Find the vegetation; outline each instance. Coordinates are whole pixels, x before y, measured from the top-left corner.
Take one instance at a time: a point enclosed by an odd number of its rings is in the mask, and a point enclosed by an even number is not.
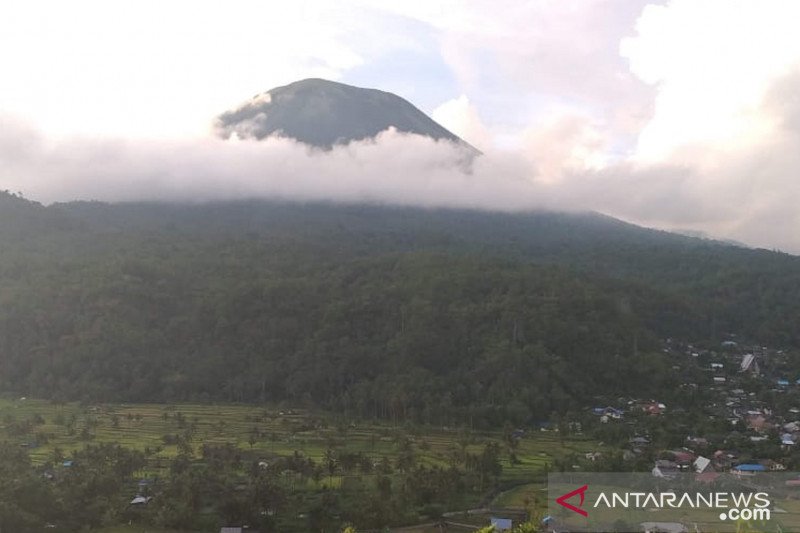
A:
[[[697,406],[714,403],[707,390],[678,386],[710,379],[698,364],[680,365],[663,352],[668,337],[714,348],[730,335],[792,351],[800,346],[800,258],[643,229],[597,215],[519,214],[259,202],[197,205],[75,203],[45,207],[12,194],[0,193],[0,393],[17,400],[0,403],[0,477],[0,531],[38,531],[50,523],[65,531],[135,524],[156,528],[211,531],[223,524],[251,524],[265,531],[339,531],[346,523],[362,529],[440,519],[445,511],[466,509],[518,484],[538,482],[547,468],[650,469],[655,451],[629,459],[609,450],[590,465],[584,458],[600,441],[619,448],[640,430],[652,440],[654,450],[682,445],[687,434],[708,435],[712,442],[727,442],[727,420],[704,416]],[[599,401],[617,405],[629,398],[655,398],[673,409],[662,417],[630,415],[633,424],[601,424],[585,408]],[[528,485],[499,499],[526,507],[534,498]],[[746,454],[770,457],[779,451],[743,443],[734,443]],[[137,494],[149,503],[130,505]],[[559,430],[540,435],[540,426]],[[789,398],[775,407],[789,409]]]
[[[800,259],[645,230],[596,216],[546,214],[512,215],[370,207],[252,203],[191,206],[76,204],[44,207],[10,195],[0,196],[0,388],[19,394],[61,400],[105,401],[286,402],[370,419],[490,428],[549,420],[581,407],[598,394],[634,395],[674,390],[675,384],[659,351],[659,337],[674,336],[711,342],[731,330],[790,345],[797,343],[795,324],[800,316]]]
[[[0,402],[1,438],[0,469],[7,481],[0,496],[0,529],[14,531],[39,531],[48,523],[68,531],[126,523],[191,531],[215,531],[219,526],[248,524],[264,531],[337,531],[348,522],[362,529],[437,519],[446,511],[465,510],[478,505],[483,496],[496,488],[541,478],[544,471],[568,455],[598,450],[598,444],[581,437],[566,438],[553,432],[536,432],[519,439],[512,460],[503,432],[473,432],[466,430],[346,423],[341,417],[303,411],[247,406],[160,405],[138,404],[86,406],[20,399]],[[130,504],[136,495],[153,499],[145,504]]]

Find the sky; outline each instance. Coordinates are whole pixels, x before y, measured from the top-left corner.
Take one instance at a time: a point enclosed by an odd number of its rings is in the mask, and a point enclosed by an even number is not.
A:
[[[4,0],[0,27],[0,187],[46,203],[79,199],[118,201],[138,199],[204,200],[275,196],[305,200],[324,199],[513,210],[545,208],[598,211],[649,227],[698,232],[755,246],[800,253],[800,40],[795,37],[800,3],[793,0],[548,0],[514,1],[425,0],[251,1]],[[212,125],[217,115],[266,90],[311,76],[396,92],[485,153],[468,170],[450,146],[389,131],[378,138],[320,154],[283,138],[258,142],[215,138]]]

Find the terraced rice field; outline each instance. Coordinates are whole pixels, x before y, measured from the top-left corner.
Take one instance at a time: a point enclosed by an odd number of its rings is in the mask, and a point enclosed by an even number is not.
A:
[[[385,457],[392,461],[398,454],[397,441],[403,434],[411,439],[418,462],[429,465],[447,465],[456,449],[478,454],[486,443],[495,441],[504,449],[501,432],[476,432],[440,427],[394,427],[388,424],[347,421],[334,415],[272,406],[183,404],[179,405],[129,404],[80,405],[75,403],[57,404],[35,399],[0,400],[0,438],[11,439],[28,448],[33,462],[38,465],[50,461],[57,455],[69,458],[70,452],[91,443],[118,443],[123,446],[149,452],[153,471],[164,467],[179,451],[172,437],[193,428],[191,442],[195,455],[199,456],[202,444],[232,444],[257,456],[289,455],[297,451],[317,461],[321,460],[329,448],[351,453],[361,452],[378,461]],[[511,465],[503,456],[502,483],[519,483],[539,481],[544,467],[556,457],[572,453],[584,453],[598,450],[596,442],[578,437],[560,439],[558,433],[529,431],[520,441],[517,451],[518,464]],[[333,485],[342,482],[334,477]]]

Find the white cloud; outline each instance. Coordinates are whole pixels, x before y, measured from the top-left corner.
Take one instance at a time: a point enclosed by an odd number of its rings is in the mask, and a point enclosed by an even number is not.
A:
[[[205,134],[213,117],[249,95],[304,77],[318,76],[335,79],[364,60],[361,53],[348,44],[348,35],[367,20],[344,7],[319,0],[286,3],[239,0],[227,3],[178,0],[166,2],[154,0],[78,0],[71,2],[32,0],[11,0],[4,2],[0,24],[0,63],[5,81],[0,85],[0,110],[34,121],[49,134],[123,135],[133,137],[168,137]]]
[[[476,107],[471,103],[466,95],[462,94],[457,98],[448,101],[435,108],[431,115],[433,119],[469,143],[481,150],[488,150],[492,145],[491,134],[482,121]]]
[[[557,113],[539,126],[530,128],[525,134],[522,146],[523,152],[536,168],[539,180],[552,184],[565,179],[576,173],[600,169],[607,165],[607,140],[601,131],[594,125],[589,117],[577,114]]]
[[[771,116],[764,114],[760,106],[765,93],[776,79],[787,74],[800,61],[800,41],[796,37],[796,21],[800,19],[800,4],[794,2],[731,0],[674,0],[665,6],[647,6],[637,24],[637,36],[622,41],[621,53],[630,60],[631,71],[643,81],[657,87],[654,115],[640,134],[636,154],[642,160],[655,161],[676,155],[676,151],[685,146],[697,143],[745,147],[766,137],[774,126]]]
[[[482,159],[475,162],[471,173],[464,171],[465,151],[452,143],[386,130],[374,141],[356,142],[329,152],[311,149],[288,139],[272,138],[262,142],[241,140],[231,142],[215,138],[175,141],[149,141],[74,139],[63,141],[42,140],[23,154],[13,154],[14,139],[21,134],[31,135],[30,131],[17,124],[0,121],[3,131],[9,132],[7,138],[0,138],[0,158],[8,173],[0,177],[0,189],[22,190],[29,197],[46,202],[86,199],[113,201],[148,199],[195,201],[257,197],[278,197],[297,200],[369,201],[429,206],[453,206],[498,209],[525,209],[544,204],[525,175],[531,170],[521,161]],[[502,165],[503,173],[495,174],[496,165]]]
[[[241,0],[234,3],[78,0],[74,3],[8,0],[0,20],[0,56],[4,77],[0,90],[0,114],[18,116],[17,124],[0,127],[0,161],[5,172],[1,184],[42,200],[94,197],[107,199],[239,197],[250,194],[517,209],[542,205],[597,210],[646,225],[695,229],[756,244],[800,251],[800,181],[794,177],[800,172],[800,41],[795,36],[800,4],[794,1],[696,0],[600,0],[511,2],[318,0],[282,3]],[[361,143],[314,156],[289,141],[225,143],[205,137],[215,115],[264,90],[308,76],[344,79],[353,68],[389,57],[396,48],[441,56],[457,81],[456,97],[437,108],[433,117],[486,152],[469,175],[459,171],[446,147],[411,137],[385,134],[379,143]],[[428,50],[403,30],[407,21],[439,47]],[[440,80],[432,78],[417,86],[434,85]]]

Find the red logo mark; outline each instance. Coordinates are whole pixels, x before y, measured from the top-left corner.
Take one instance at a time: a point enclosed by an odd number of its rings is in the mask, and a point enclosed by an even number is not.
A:
[[[579,507],[583,506],[585,498],[585,493],[588,489],[588,485],[584,485],[584,486],[565,494],[556,499],[557,503],[585,517],[588,517],[588,512]],[[566,501],[576,495],[580,495],[580,502],[578,507],[574,506]]]

